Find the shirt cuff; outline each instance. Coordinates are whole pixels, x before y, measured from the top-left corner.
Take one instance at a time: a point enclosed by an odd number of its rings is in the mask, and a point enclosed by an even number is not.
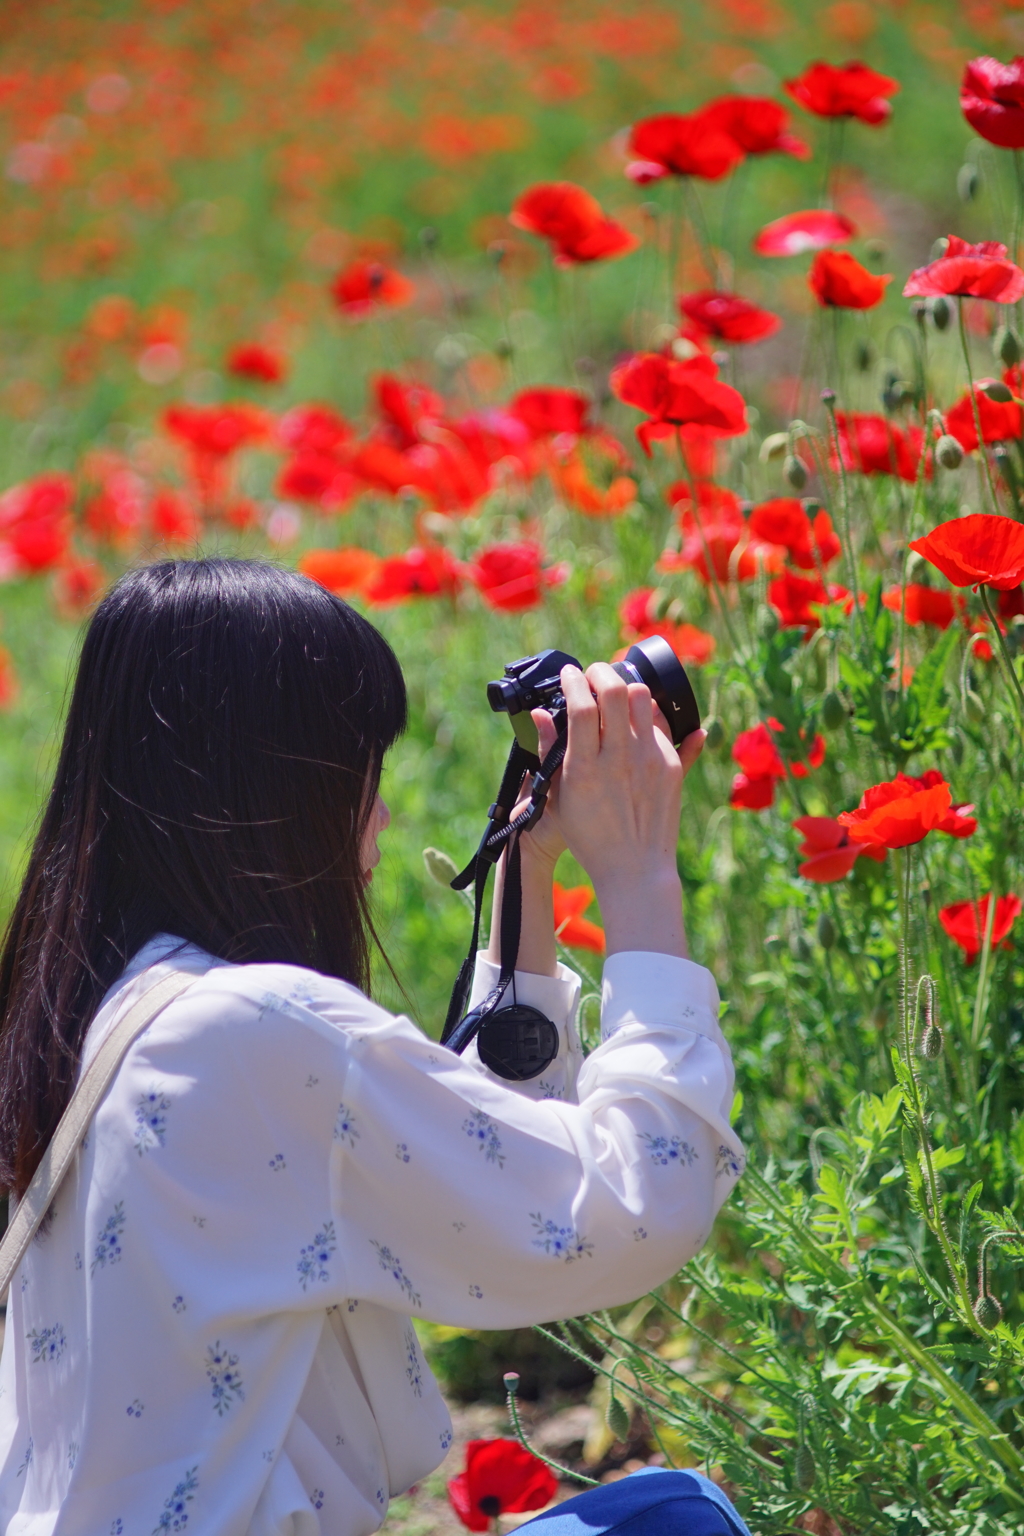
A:
[[[552,977],[517,970],[514,975],[515,997],[518,1002],[536,1008],[557,1026],[564,1027],[573,1021],[578,1003],[581,986],[580,976],[567,967],[558,962],[556,975]],[[490,961],[482,950],[476,956],[474,976],[467,1011],[479,1005],[500,980],[500,966]],[[501,1005],[508,1006],[513,1000],[511,983]]]
[[[606,1039],[624,1025],[636,1023],[646,1026],[672,1025],[685,1027],[718,1040],[722,1039],[718,1021],[720,999],[714,978],[706,968],[688,960],[656,952],[622,951],[608,957],[603,968],[601,1022],[602,1039]]]

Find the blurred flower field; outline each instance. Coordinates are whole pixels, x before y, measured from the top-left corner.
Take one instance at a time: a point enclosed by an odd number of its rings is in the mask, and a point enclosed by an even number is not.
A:
[[[380,995],[437,1033],[468,931],[466,906],[441,881],[473,848],[508,746],[483,689],[510,659],[551,644],[591,661],[662,633],[689,669],[710,736],[688,789],[679,853],[692,951],[718,978],[739,1073],[736,1112],[751,1163],[706,1252],[666,1288],[625,1313],[553,1326],[564,1345],[598,1363],[593,1461],[639,1433],[671,1463],[717,1467],[754,1530],[999,1536],[1024,1530],[1024,1319],[1018,1275],[1024,1252],[1024,1013],[1022,764],[1024,608],[1024,11],[1017,4],[750,0],[454,5],[219,0],[55,1],[0,13],[0,850],[10,902],[52,758],[70,659],[91,605],[129,563],[200,549],[271,555],[363,607],[394,643],[410,684],[412,725],[386,772],[393,824],[377,883],[380,926],[406,995],[382,969]],[[585,876],[566,858],[555,900],[562,944],[592,974],[604,941]]]

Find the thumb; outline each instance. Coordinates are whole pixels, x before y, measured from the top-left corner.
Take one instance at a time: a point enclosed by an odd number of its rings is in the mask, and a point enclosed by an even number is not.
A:
[[[557,738],[557,731],[551,714],[545,709],[539,708],[531,711],[531,717],[537,729],[539,738],[539,755],[542,761],[553,746]]]

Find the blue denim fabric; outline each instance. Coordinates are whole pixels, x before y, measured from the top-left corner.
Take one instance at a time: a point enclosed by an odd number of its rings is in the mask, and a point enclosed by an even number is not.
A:
[[[751,1536],[748,1528],[726,1496],[712,1481],[696,1471],[645,1468],[622,1479],[585,1492],[534,1518],[519,1529],[537,1536]]]

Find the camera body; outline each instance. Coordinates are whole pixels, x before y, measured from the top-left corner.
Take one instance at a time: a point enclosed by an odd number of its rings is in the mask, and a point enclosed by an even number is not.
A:
[[[539,764],[537,731],[529,713],[535,708],[548,709],[560,734],[566,729],[567,709],[559,675],[565,665],[582,666],[574,656],[556,649],[549,649],[507,664],[503,678],[487,684],[487,699],[493,711],[507,713],[518,743]],[[630,647],[624,659],[611,666],[628,683],[645,683],[664,715],[675,747],[700,726],[699,710],[688,676],[669,644],[660,636],[653,636]]]

